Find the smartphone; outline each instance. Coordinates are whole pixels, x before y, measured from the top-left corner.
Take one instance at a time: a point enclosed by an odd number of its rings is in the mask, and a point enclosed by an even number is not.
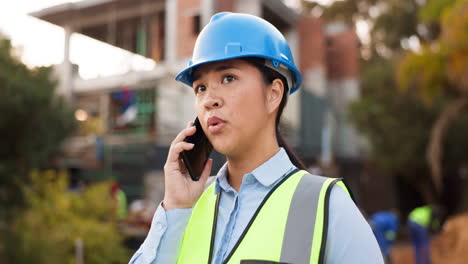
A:
[[[193,181],[198,181],[201,176],[204,166],[210,155],[213,149],[212,145],[209,141],[205,134],[197,117],[194,122],[194,126],[196,127],[196,131],[194,135],[186,137],[184,141],[186,142],[193,143],[194,147],[190,150],[181,152],[181,156],[186,167]]]

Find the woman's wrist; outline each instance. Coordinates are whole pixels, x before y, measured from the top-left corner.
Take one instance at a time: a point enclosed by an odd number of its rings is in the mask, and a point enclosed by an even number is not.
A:
[[[164,199],[161,204],[165,211],[168,211],[174,209],[188,209],[193,207],[189,205],[181,205],[174,203],[170,202],[170,200]]]

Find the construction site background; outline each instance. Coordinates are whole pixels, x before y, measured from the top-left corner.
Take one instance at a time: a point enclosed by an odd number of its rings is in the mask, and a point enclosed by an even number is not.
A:
[[[303,78],[302,88],[289,99],[281,125],[283,133],[312,173],[345,179],[365,217],[385,210],[397,212],[401,223],[392,252],[393,263],[413,263],[414,257],[406,221],[411,209],[426,204],[441,204],[447,216],[441,232],[431,236],[431,254],[433,263],[466,263],[468,251],[468,120],[468,32],[468,0],[319,0],[115,0],[45,1],[43,5],[25,1],[0,3],[0,87],[12,98],[26,98],[0,102],[1,115],[0,158],[0,231],[25,229],[25,232],[11,232],[10,240],[0,241],[0,263],[15,242],[31,245],[44,256],[58,252],[77,262],[106,263],[101,257],[115,257],[115,263],[125,263],[147,235],[154,212],[164,196],[164,179],[163,168],[171,141],[187,122],[194,119],[193,92],[174,80],[175,75],[185,67],[190,58],[196,38],[213,14],[226,11],[248,13],[264,18],[275,26],[287,39]],[[66,238],[79,230],[84,233],[103,229],[103,237],[112,237],[121,242],[112,245],[119,254],[104,252],[97,257],[85,255],[102,247],[101,242],[85,237]],[[60,47],[60,63],[44,62],[30,63],[28,52],[38,47]],[[121,218],[116,217],[116,189],[124,193],[128,214]],[[212,176],[225,162],[224,156],[214,151]],[[80,226],[75,230],[66,224],[47,226],[49,217],[58,223],[70,221]],[[31,262],[21,251],[15,251],[16,263]],[[33,235],[46,227],[51,229],[51,236],[46,238]],[[10,22],[16,19],[8,13],[25,16],[24,24]],[[54,214],[44,205],[48,203],[63,214]],[[52,43],[52,36],[59,32],[63,38]],[[55,54],[53,49],[44,48],[38,53]],[[37,188],[30,175],[40,175]],[[83,208],[92,208],[96,214],[86,215]],[[38,23],[45,31],[31,30]],[[85,196],[81,202],[75,198],[76,193]],[[99,188],[112,191],[97,194]],[[29,4],[41,8],[26,9]],[[30,194],[29,198],[20,196],[23,192]],[[100,202],[82,204],[93,199]],[[6,87],[16,87],[13,93]],[[63,249],[54,251],[54,245]]]

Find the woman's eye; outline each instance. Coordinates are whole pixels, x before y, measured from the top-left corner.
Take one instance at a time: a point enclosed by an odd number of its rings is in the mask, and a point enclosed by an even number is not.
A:
[[[234,76],[230,75],[227,75],[223,77],[223,81],[222,81],[224,84],[229,83],[235,80],[236,78]]]
[[[198,85],[197,87],[196,85],[195,92],[196,93],[202,92],[206,91],[206,87],[203,85]]]

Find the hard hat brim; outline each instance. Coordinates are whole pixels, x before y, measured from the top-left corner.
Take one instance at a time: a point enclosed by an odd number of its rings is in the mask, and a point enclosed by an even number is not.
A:
[[[250,54],[246,53],[240,55],[224,57],[219,59],[211,59],[203,61],[200,61],[186,68],[176,75],[175,80],[176,80],[185,84],[192,88],[193,79],[192,75],[195,68],[202,65],[209,63],[241,58],[252,57],[267,59],[274,61],[278,61],[277,58],[266,56],[260,56],[257,54]],[[292,65],[287,61],[279,61],[279,63],[286,65],[293,73],[293,84],[290,88],[289,94],[294,93],[299,88],[302,83],[301,75],[294,65]]]

